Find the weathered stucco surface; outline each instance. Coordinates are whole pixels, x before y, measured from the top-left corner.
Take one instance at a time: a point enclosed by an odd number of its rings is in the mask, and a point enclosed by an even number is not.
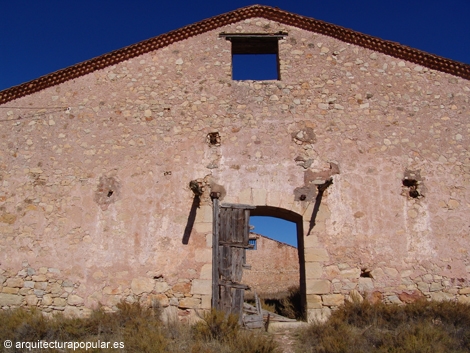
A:
[[[210,308],[211,287],[211,242],[212,216],[209,186],[215,183],[225,188],[224,202],[266,205],[291,210],[303,217],[306,296],[310,318],[327,314],[330,307],[338,305],[353,291],[382,293],[384,301],[400,301],[400,294],[418,291],[429,298],[469,301],[470,158],[469,81],[324,36],[263,19],[250,19],[187,39],[158,50],[4,104],[0,112],[0,306],[5,307],[24,305],[83,313],[100,303],[111,310],[121,300],[160,301],[166,309],[186,316],[192,308]],[[285,31],[289,35],[279,42],[280,81],[232,81],[230,42],[218,36],[220,32],[271,33]],[[188,223],[193,197],[188,181],[198,179],[207,183],[190,235]],[[412,198],[402,180],[409,174],[419,175],[420,198]],[[334,182],[322,194],[320,207],[315,208],[317,186],[332,176]],[[209,145],[207,135],[218,131],[221,145]]]

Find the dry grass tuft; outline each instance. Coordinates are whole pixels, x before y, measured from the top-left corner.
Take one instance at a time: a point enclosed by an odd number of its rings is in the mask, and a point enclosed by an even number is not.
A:
[[[423,300],[405,306],[387,305],[381,303],[373,304],[366,301],[362,302],[347,303],[332,314],[329,320],[323,324],[313,324],[298,333],[299,343],[298,352],[344,353],[367,352],[411,353],[420,352],[438,353],[455,352],[470,352],[470,306],[452,302],[428,302]]]
[[[117,312],[109,313],[102,310],[96,310],[87,318],[69,318],[62,315],[55,315],[50,318],[44,317],[39,311],[33,310],[17,309],[9,311],[0,311],[0,341],[11,340],[15,342],[49,341],[70,342],[124,342],[124,348],[108,350],[113,352],[160,353],[166,352],[177,353],[233,353],[237,352],[256,353],[274,353],[279,351],[271,337],[262,332],[249,332],[239,327],[237,316],[228,316],[216,311],[212,311],[206,314],[201,321],[192,326],[178,322],[163,323],[160,317],[162,312],[159,307],[149,308],[137,304],[119,303]],[[78,349],[73,352],[102,352],[104,349]],[[1,345],[0,352],[22,352],[22,350],[6,349]],[[64,351],[51,349],[42,351],[53,352]]]

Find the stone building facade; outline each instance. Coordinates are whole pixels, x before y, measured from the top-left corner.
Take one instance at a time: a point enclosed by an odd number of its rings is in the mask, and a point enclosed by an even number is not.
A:
[[[419,295],[432,299],[470,301],[470,216],[470,119],[470,66],[305,17],[264,6],[252,6],[203,21],[108,54],[0,92],[0,307],[37,306],[47,312],[58,310],[81,315],[100,304],[111,311],[119,301],[161,302],[167,314],[189,315],[192,309],[210,309],[212,268],[212,217],[211,190],[221,190],[221,202],[254,205],[260,213],[284,217],[297,223],[300,263],[299,274],[309,319],[325,317],[333,307],[341,304],[352,293],[379,293],[385,302],[402,302]],[[264,39],[276,38],[279,80],[232,80],[232,43]],[[188,184],[196,179],[203,189],[198,206]]]
[[[242,283],[250,286],[250,292],[260,294],[268,294],[275,298],[278,295],[288,293],[289,287],[298,287],[300,282],[299,271],[299,262],[298,249],[293,246],[259,234],[251,233],[249,238],[256,242],[256,247],[252,250],[246,250],[246,263],[250,268],[243,271]]]

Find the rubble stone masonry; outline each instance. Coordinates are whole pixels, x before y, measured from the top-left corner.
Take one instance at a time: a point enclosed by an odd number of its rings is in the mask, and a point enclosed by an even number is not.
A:
[[[309,319],[326,317],[331,309],[343,303],[352,293],[396,303],[407,302],[420,295],[434,300],[470,301],[470,218],[469,81],[316,33],[261,18],[253,18],[218,28],[3,104],[0,111],[0,307],[5,308],[23,306],[81,314],[101,304],[112,311],[120,300],[161,303],[168,315],[188,316],[195,309],[210,309],[212,268],[212,208],[209,193],[214,184],[226,190],[221,201],[290,210],[302,217],[305,292]],[[279,43],[280,81],[234,81],[231,77],[231,46],[219,33],[279,33],[288,33]],[[205,187],[193,223],[190,216],[194,195],[189,186],[190,180],[199,180]],[[211,145],[208,133],[219,132],[220,142]],[[332,178],[333,183],[320,191],[316,188]]]

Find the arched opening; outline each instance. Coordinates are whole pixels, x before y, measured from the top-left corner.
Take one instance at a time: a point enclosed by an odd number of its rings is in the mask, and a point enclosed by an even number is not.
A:
[[[244,282],[253,289],[245,293],[247,298],[253,297],[255,292],[270,306],[279,314],[293,318],[305,318],[306,300],[305,269],[303,235],[303,221],[302,216],[294,212],[280,208],[268,206],[258,206],[250,212],[250,225],[256,225],[250,234],[250,242],[256,250],[246,250],[246,263],[247,267],[244,273]],[[271,229],[265,226],[271,222]],[[274,232],[272,227],[276,228]]]

